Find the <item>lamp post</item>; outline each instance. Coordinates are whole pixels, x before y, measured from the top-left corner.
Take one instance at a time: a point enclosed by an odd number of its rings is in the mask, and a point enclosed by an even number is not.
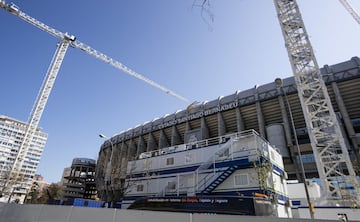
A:
[[[306,178],[303,161],[302,160],[302,156],[300,150],[295,126],[291,108],[290,104],[288,100],[286,92],[283,88],[283,83],[281,78],[276,78],[275,81],[277,87],[279,87],[284,95],[286,103],[288,107],[289,115],[294,136],[295,140],[295,143],[297,150],[300,162],[301,167],[302,177],[305,189],[306,196],[308,204],[310,216],[311,216],[311,219],[314,219],[313,203],[311,202],[307,184],[306,182]]]
[[[111,150],[110,159],[108,163],[106,164],[105,175],[104,181],[105,181],[106,199],[107,203],[108,201],[109,194],[108,189],[108,187],[111,183],[112,160],[114,151],[114,145],[112,141],[108,137],[103,134],[99,134],[99,137],[102,138],[106,139],[110,142],[111,146]]]

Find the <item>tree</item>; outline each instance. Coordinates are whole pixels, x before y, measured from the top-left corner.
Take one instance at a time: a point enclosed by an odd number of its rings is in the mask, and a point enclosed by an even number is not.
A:
[[[8,198],[8,201],[11,201],[12,196],[14,192],[15,191],[20,189],[26,186],[25,184],[27,179],[26,179],[24,175],[25,174],[12,172],[12,168],[11,167],[7,167],[6,169],[1,172],[0,173],[0,188],[1,186],[0,193],[0,197],[4,197]]]
[[[29,192],[25,201],[27,202],[25,203],[33,204],[37,203],[38,200],[40,196],[40,190],[38,188],[34,188],[36,189],[33,189]]]
[[[42,190],[36,189],[30,191],[28,195],[30,196],[29,201],[28,203],[35,204],[44,204],[51,203],[51,202],[60,198],[61,188],[62,187],[57,184],[53,183],[48,186],[43,188]]]

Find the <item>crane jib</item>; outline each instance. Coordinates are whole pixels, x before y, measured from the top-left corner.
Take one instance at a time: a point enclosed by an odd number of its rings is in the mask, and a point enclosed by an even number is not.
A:
[[[0,7],[21,19],[46,32],[56,37],[61,41],[57,48],[46,75],[43,83],[31,112],[23,140],[21,143],[15,158],[14,162],[10,168],[9,175],[5,181],[0,191],[1,195],[10,193],[13,187],[17,186],[28,189],[27,181],[23,176],[22,167],[27,154],[27,152],[31,144],[39,123],[46,104],[62,62],[69,45],[78,48],[95,57],[130,75],[135,77],[165,92],[165,93],[187,102],[188,100],[181,96],[133,71],[121,63],[90,47],[76,40],[75,36],[71,35],[67,33],[63,33],[45,24],[21,11],[15,4],[6,4],[5,0],[0,0]]]
[[[153,81],[130,69],[121,63],[110,57],[98,51],[87,45],[76,40],[75,36],[65,33],[59,31],[43,23],[21,11],[18,6],[12,3],[10,4],[6,4],[5,0],[0,0],[0,7],[29,23],[50,34],[57,38],[62,39],[69,41],[71,46],[78,48],[91,55],[98,59],[99,59],[126,73],[154,87],[159,89],[167,94],[169,94],[187,103],[189,100],[181,96],[161,85]]]

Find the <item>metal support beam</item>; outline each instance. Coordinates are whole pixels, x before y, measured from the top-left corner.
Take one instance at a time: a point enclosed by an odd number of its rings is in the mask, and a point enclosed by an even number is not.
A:
[[[21,143],[16,156],[8,177],[4,185],[1,190],[3,194],[7,193],[14,188],[11,187],[16,186],[27,189],[29,188],[31,178],[23,178],[21,171],[22,171],[23,164],[27,155],[28,150],[31,145],[34,136],[36,132],[43,112],[46,104],[49,97],[54,84],[62,62],[70,43],[69,40],[64,38],[58,45],[57,49],[54,55],[36,100],[29,118],[28,123],[22,143]]]

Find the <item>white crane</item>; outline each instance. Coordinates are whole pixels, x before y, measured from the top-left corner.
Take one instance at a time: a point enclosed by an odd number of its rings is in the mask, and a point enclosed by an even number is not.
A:
[[[349,196],[344,194],[342,191],[346,190],[349,185],[353,185],[353,196],[355,201],[359,204],[360,196],[359,186],[356,186],[356,176],[343,137],[324,82],[321,76],[319,67],[317,62],[297,4],[296,0],[274,0],[274,1],[292,69],[294,74],[300,100],[318,170],[319,176],[323,184],[327,200],[334,200],[345,199]],[[22,148],[26,151],[27,144],[31,141],[33,133],[39,120],[62,60],[69,45],[79,48],[105,62],[168,93],[182,100],[187,101],[186,99],[161,86],[129,69],[122,64],[78,41],[72,36],[60,32],[34,19],[22,12],[16,7],[12,5],[6,5],[4,1],[0,1],[0,6],[15,15],[62,40],[61,41],[48,72],[48,77],[41,90],[37,102],[34,107],[29,123],[33,122],[35,125],[29,124],[29,132],[20,148],[18,155],[14,162],[20,164],[24,155],[21,149]],[[14,170],[18,175],[20,170],[16,164],[14,164]],[[351,8],[344,6],[349,10]]]
[[[329,97],[326,86],[321,76],[319,67],[317,62],[296,0],[274,0],[278,18],[281,28],[293,73],[294,75],[298,93],[313,151],[319,176],[322,181],[327,200],[340,200],[347,199],[351,202],[360,205],[360,189],[356,177],[341,130]],[[201,4],[196,4],[197,0],[194,0],[193,5],[201,7],[205,12],[209,12],[209,0],[199,0]],[[346,0],[339,0],[359,23],[358,16]]]
[[[39,21],[23,12],[14,4],[6,4],[5,0],[0,0],[0,7],[27,22],[52,35],[61,40],[55,53],[41,87],[29,118],[28,123],[23,140],[18,150],[17,155],[11,168],[7,179],[2,189],[2,193],[9,193],[9,189],[15,185],[22,187],[26,187],[27,180],[19,179],[22,175],[22,167],[29,147],[32,141],[51,91],[61,65],[69,45],[82,50],[90,55],[95,57],[130,75],[143,81],[150,85],[155,87],[183,101],[188,102],[188,100],[172,91],[132,70],[121,63],[79,41],[73,36],[66,33],[63,33]]]
[[[275,5],[278,17],[288,54],[297,87],[298,94],[301,104],[316,163],[317,169],[325,191],[327,200],[339,200],[346,199],[359,205],[360,201],[360,193],[355,174],[342,133],[328,94],[326,86],[321,76],[319,67],[317,62],[296,0],[274,0]],[[352,195],[348,195],[349,187],[354,188]]]
[[[359,15],[353,8],[347,0],[339,0],[342,5],[343,5],[350,15],[354,18],[356,22],[360,25],[360,17]]]

